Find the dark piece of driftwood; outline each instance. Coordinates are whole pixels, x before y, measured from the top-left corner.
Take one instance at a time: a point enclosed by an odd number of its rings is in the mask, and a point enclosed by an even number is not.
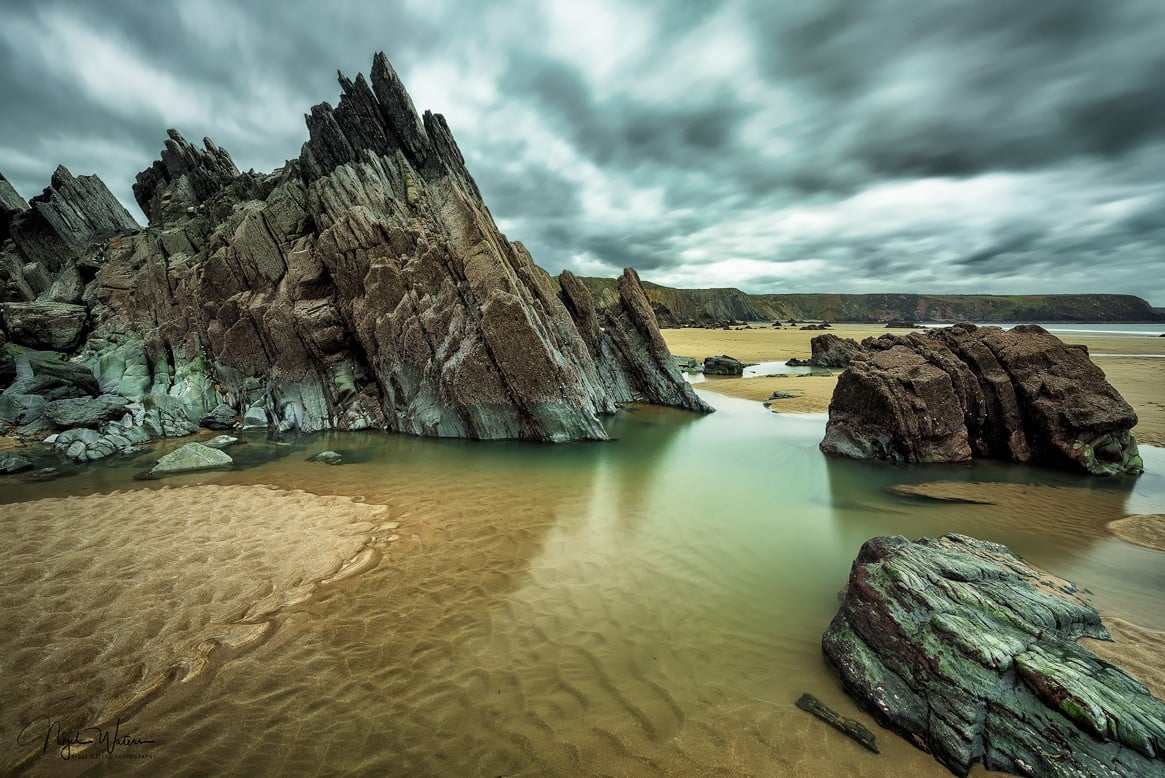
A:
[[[796,702],[797,707],[813,715],[849,737],[874,753],[880,753],[875,743],[875,735],[857,720],[842,717],[826,706],[817,697],[805,692]]]

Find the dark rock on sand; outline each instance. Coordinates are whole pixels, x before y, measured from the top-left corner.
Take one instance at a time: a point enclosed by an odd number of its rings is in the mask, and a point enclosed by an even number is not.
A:
[[[166,475],[224,468],[229,468],[233,463],[233,459],[223,451],[195,442],[191,442],[161,457],[149,472],[153,475]]]
[[[743,376],[744,363],[728,355],[720,355],[705,357],[703,365],[703,372],[708,375],[739,376]]]
[[[814,336],[811,341],[811,358],[804,360],[794,358],[789,360],[785,363],[790,366],[810,366],[832,368],[844,368],[848,367],[853,358],[863,352],[862,345],[849,338],[842,338],[830,333]]]
[[[830,406],[830,416],[821,449],[828,454],[903,462],[965,462],[977,456],[1043,464],[1101,475],[1142,472],[1143,466],[1131,431],[1138,417],[1082,350],[1067,345],[1037,325],[1020,325],[1008,331],[965,323],[944,329],[867,339],[861,343],[866,353],[856,356],[839,379]]]
[[[886,323],[885,327],[888,329],[917,329],[921,326],[912,321],[900,320],[891,320]]]
[[[1076,596],[1076,587],[1030,568],[1002,546],[959,535],[911,542],[902,537],[877,537],[866,542],[854,564],[843,604],[823,638],[823,651],[850,694],[880,722],[930,752],[956,775],[966,775],[973,764],[1022,775],[1076,776],[1165,775],[1165,706],[1138,681],[1074,642],[1081,637],[1109,638],[1097,612]]]

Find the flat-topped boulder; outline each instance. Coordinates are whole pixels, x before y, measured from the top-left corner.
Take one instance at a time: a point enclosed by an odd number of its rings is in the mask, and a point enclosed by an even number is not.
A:
[[[197,442],[190,442],[158,459],[154,467],[149,471],[151,475],[167,475],[228,468],[233,464],[233,459],[223,451]]]
[[[86,306],[56,302],[11,302],[0,304],[0,316],[12,342],[32,348],[56,351],[67,351],[77,347],[90,319]]]
[[[831,402],[826,433],[819,447],[827,454],[899,462],[948,463],[983,457],[1053,466],[1099,475],[1138,473],[1144,468],[1131,429],[1138,423],[1136,413],[1112,386],[1083,349],[1065,343],[1037,325],[1021,325],[1008,330],[965,323],[920,333],[867,338],[839,380]]]
[[[863,347],[851,338],[842,338],[831,333],[821,335],[815,336],[811,339],[811,357],[805,360],[796,358],[787,360],[786,364],[790,366],[810,366],[828,368],[847,368],[854,357],[863,352]]]
[[[846,691],[882,725],[894,730],[933,755],[956,775],[965,776],[973,765],[1028,776],[1165,776],[1165,706],[1139,681],[1076,643],[1082,637],[1110,639],[1097,611],[1083,601],[1073,585],[1030,567],[1004,547],[953,533],[940,538],[910,541],[903,537],[879,537],[866,541],[853,565],[843,603],[821,641],[827,661],[839,674]]]

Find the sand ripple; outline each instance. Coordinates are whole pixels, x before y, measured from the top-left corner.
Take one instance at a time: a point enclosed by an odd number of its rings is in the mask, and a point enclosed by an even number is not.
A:
[[[0,675],[5,703],[0,719],[0,732],[15,733],[37,717],[44,716],[33,748],[15,748],[9,740],[0,773],[9,774],[19,763],[40,754],[47,722],[60,721],[64,729],[108,724],[128,715],[173,683],[188,683],[218,659],[238,654],[269,636],[282,612],[309,599],[323,581],[334,582],[374,565],[381,539],[393,528],[385,507],[360,503],[346,497],[326,497],[259,486],[193,486],[41,500],[0,506],[0,524],[6,531],[9,545],[0,572],[0,613],[6,628],[0,636]]]

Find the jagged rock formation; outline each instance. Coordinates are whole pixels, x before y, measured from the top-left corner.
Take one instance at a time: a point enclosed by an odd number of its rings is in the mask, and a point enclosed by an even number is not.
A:
[[[102,391],[127,398],[139,414],[166,397],[191,424],[209,415],[302,430],[381,428],[422,435],[551,441],[606,438],[598,417],[636,400],[709,412],[671,361],[638,277],[630,270],[618,281],[618,299],[599,312],[586,289],[565,273],[556,288],[520,243],[512,243],[497,229],[443,117],[428,112],[419,117],[400,81],[382,54],[375,57],[369,80],[339,76],[343,94],[338,105],[318,104],[306,118],[310,135],[298,158],[270,174],[240,173],[228,154],[208,140],[198,150],[172,129],[161,159],[138,175],[133,192],[151,222],[143,232],[109,241],[92,255],[100,267],[92,294],[92,332],[74,360],[91,369]]]
[[[826,334],[812,337],[811,344],[811,358],[804,360],[795,358],[787,360],[786,364],[790,366],[812,366],[828,368],[847,368],[854,357],[862,352],[862,346],[852,339],[848,338],[842,338],[832,334]]]
[[[135,198],[148,218],[150,224],[161,224],[180,219],[184,215],[195,213],[196,208],[241,175],[229,154],[208,138],[204,138],[204,151],[190,145],[176,129],[170,129],[160,160],[155,161],[151,167],[137,175],[133,189]]]
[[[1100,475],[1141,472],[1143,466],[1131,429],[1138,423],[1136,413],[1112,386],[1082,348],[1067,345],[1037,325],[1020,325],[1009,331],[963,323],[952,327],[905,335],[888,334],[862,341],[866,353],[855,356],[848,370],[840,376],[830,406],[826,434],[819,447],[827,454],[902,462],[965,462],[976,456],[1045,464]]]
[[[843,604],[822,639],[823,651],[848,691],[878,721],[930,752],[956,775],[966,775],[972,765],[1023,775],[1072,776],[1165,775],[1165,707],[1143,684],[1074,642],[1081,637],[1110,639],[1096,611],[1077,597],[1075,586],[1032,569],[1002,546],[952,534],[911,543],[905,537],[877,537],[865,542],[853,566]]]
[[[0,185],[0,302],[52,302],[74,304],[81,302],[87,288],[91,287],[100,258],[94,249],[113,237],[138,231],[140,227],[98,177],[92,176],[75,177],[61,165],[52,176],[50,186],[26,205],[5,180]],[[12,245],[4,245],[6,239],[11,239]]]

